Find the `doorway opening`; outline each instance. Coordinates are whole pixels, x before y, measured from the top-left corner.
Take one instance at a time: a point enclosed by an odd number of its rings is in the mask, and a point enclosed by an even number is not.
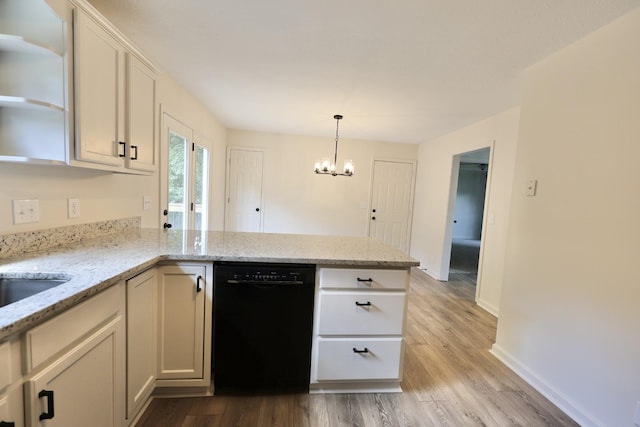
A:
[[[457,179],[455,185],[455,198],[452,222],[451,243],[448,278],[466,282],[475,286],[478,282],[478,276],[483,229],[485,204],[490,158],[490,147],[479,150],[460,154],[454,158],[454,166],[457,166]]]

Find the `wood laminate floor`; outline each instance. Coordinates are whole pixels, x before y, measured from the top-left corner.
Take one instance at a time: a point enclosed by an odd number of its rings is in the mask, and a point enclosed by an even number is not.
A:
[[[402,393],[382,394],[347,394],[259,396],[223,396],[188,398],[155,398],[137,423],[137,427],[277,427],[395,426],[399,427],[464,426],[578,426],[572,420],[488,352],[495,339],[496,318],[474,304],[475,287],[463,280],[438,282],[419,270],[412,269],[409,297]]]

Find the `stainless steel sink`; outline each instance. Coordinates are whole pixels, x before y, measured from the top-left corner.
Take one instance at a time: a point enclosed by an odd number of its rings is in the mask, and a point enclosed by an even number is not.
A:
[[[47,290],[60,285],[68,281],[70,279],[62,278],[53,279],[49,278],[20,278],[0,277],[0,307],[2,307]]]

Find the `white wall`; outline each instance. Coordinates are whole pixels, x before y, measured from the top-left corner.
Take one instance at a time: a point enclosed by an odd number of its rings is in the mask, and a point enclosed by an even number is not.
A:
[[[521,115],[504,280],[495,353],[546,394],[584,426],[632,426],[634,406],[640,398],[640,283],[637,269],[640,237],[640,89],[640,14],[638,10],[601,29],[532,68],[527,75]],[[538,191],[536,197],[525,197],[524,190],[527,179],[538,179]]]
[[[160,194],[159,175],[145,176],[119,174],[65,166],[42,166],[6,163],[0,163],[0,234],[8,234],[141,215],[143,227],[158,227],[160,219],[159,198]],[[212,211],[210,221],[210,229],[222,229],[224,190],[224,160],[226,131],[210,113],[167,76],[162,75],[158,84],[158,99],[166,109],[181,117],[186,117],[192,126],[214,142],[213,153],[214,182],[212,186]],[[37,223],[13,225],[12,204],[13,199],[40,199],[41,221]],[[67,219],[67,198],[80,198],[81,218]],[[153,210],[143,210],[143,198],[146,194],[153,197]],[[161,164],[166,162],[166,150],[161,157]]]
[[[345,159],[352,159],[355,165],[355,174],[351,177],[332,177],[313,174],[314,163],[320,158],[333,156],[334,146],[333,129],[328,129],[327,138],[232,130],[228,132],[228,146],[264,149],[263,214],[264,232],[278,233],[329,234],[338,235],[365,236],[367,232],[373,159],[398,159],[415,160],[417,156],[417,145],[365,141],[340,138],[338,157],[338,165]]]
[[[449,261],[449,254],[445,253],[446,241],[451,236],[452,224],[447,223],[450,191],[453,175],[457,172],[453,167],[453,157],[458,154],[492,146],[489,181],[491,181],[486,198],[488,216],[493,217],[493,222],[485,225],[483,246],[479,268],[477,303],[497,316],[500,300],[509,206],[520,108],[514,108],[475,124],[429,142],[419,144],[418,171],[416,186],[416,202],[414,208],[411,255],[421,262],[421,267],[430,275],[440,280],[446,280],[443,271],[443,260]]]

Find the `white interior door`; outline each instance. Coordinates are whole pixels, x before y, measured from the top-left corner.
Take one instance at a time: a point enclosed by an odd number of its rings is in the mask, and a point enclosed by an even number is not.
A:
[[[227,186],[225,216],[225,231],[262,232],[262,187],[263,165],[263,151],[237,148],[229,148],[228,153]]]
[[[369,236],[380,240],[405,252],[409,250],[410,223],[413,204],[413,193],[415,162],[375,160],[374,165],[370,218],[369,223]]]

